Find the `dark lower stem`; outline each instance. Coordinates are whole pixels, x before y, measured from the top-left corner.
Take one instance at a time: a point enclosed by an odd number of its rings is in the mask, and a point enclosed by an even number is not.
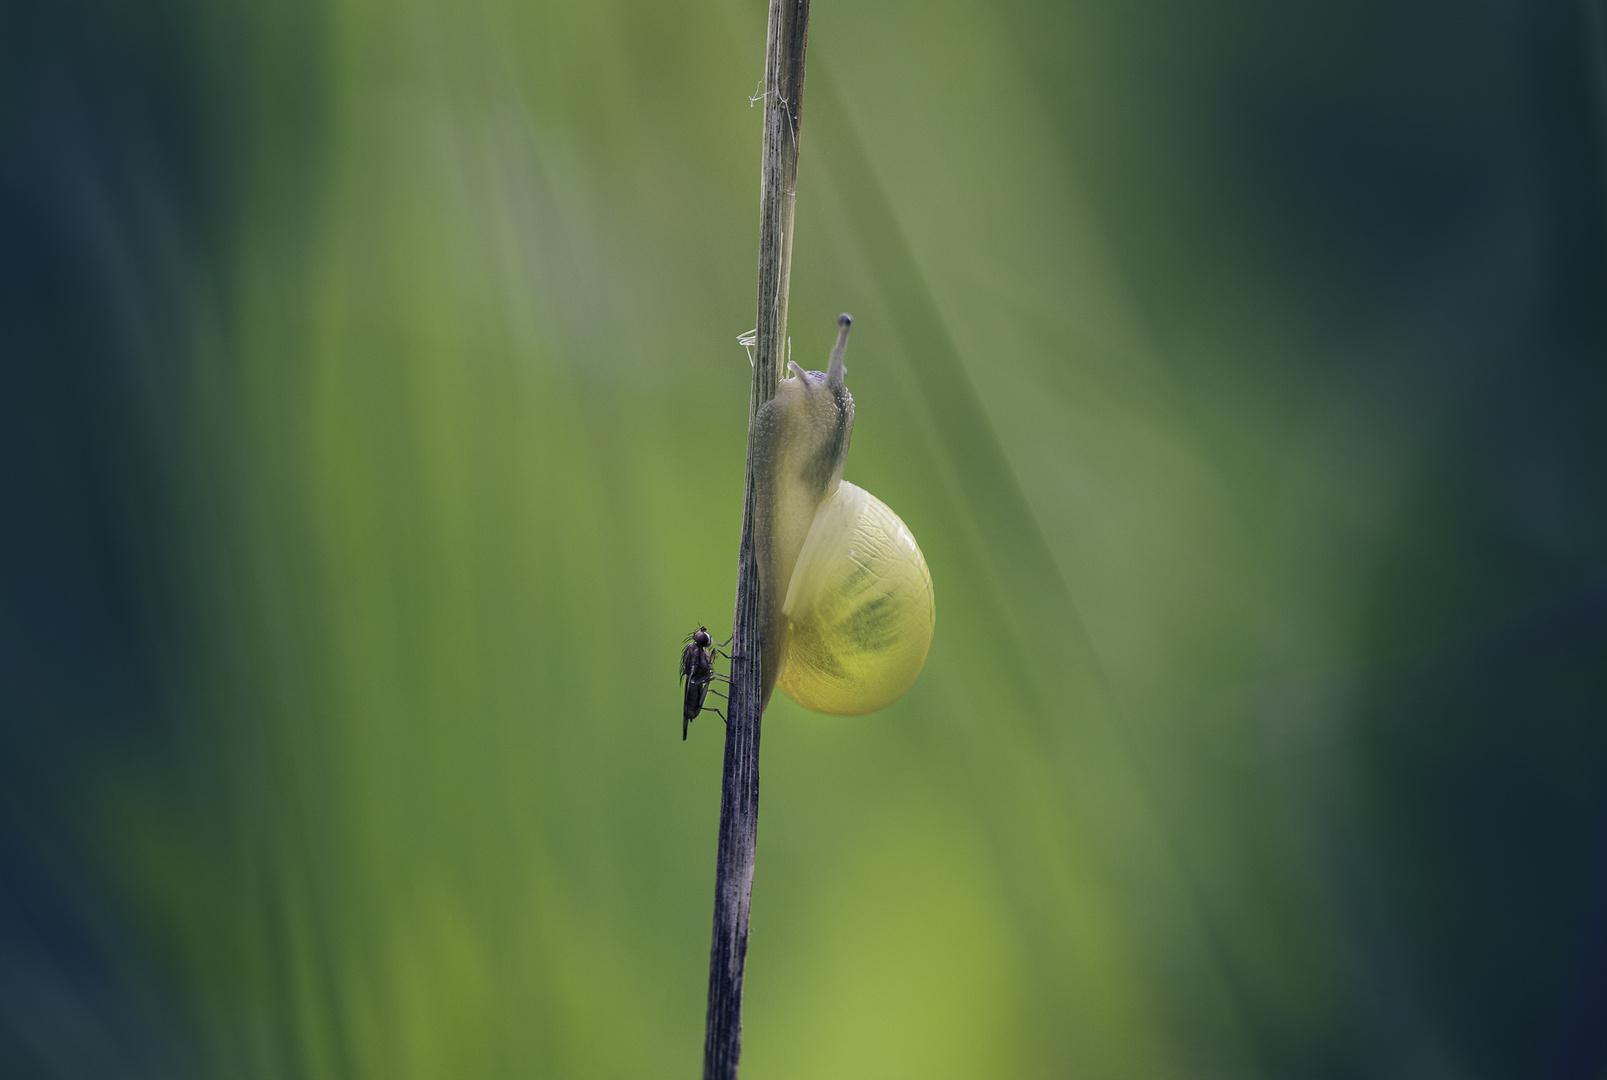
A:
[[[705,1047],[704,1078],[736,1078],[741,1047],[741,1008],[757,830],[760,734],[761,726],[759,631],[761,626],[759,581],[751,544],[744,542],[739,553],[739,580],[725,746]],[[748,539],[752,529],[753,501],[751,478],[745,500],[743,534]]]
[[[771,0],[767,33],[757,331],[749,420],[750,434],[732,644],[705,1046],[704,1080],[735,1080],[740,1056],[742,994],[757,832],[760,735],[763,704],[761,669],[763,613],[754,534],[753,422],[760,406],[774,397],[783,356],[809,0]]]

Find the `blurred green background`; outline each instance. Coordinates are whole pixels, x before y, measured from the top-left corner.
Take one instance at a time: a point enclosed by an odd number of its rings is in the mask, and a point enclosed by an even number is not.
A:
[[[745,1078],[1607,1077],[1607,94],[1602,9],[1590,3],[818,1],[811,31],[790,324],[797,359],[822,367],[839,310],[856,316],[848,363],[859,418],[846,474],[900,512],[929,557],[940,617],[926,672],[902,702],[868,719],[821,718],[778,698],[768,715],[745,1021]],[[754,325],[762,2],[44,0],[0,6],[0,1070],[6,1077],[680,1077],[700,1069],[723,729],[705,716],[682,745],[673,664],[688,629],[730,627],[750,369],[735,336]]]

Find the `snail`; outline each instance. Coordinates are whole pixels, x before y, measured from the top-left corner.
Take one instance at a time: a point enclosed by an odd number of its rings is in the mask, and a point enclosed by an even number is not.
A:
[[[755,552],[761,581],[762,701],[766,704],[775,685],[804,708],[835,715],[858,715],[879,710],[900,698],[922,670],[935,628],[935,607],[930,574],[918,543],[898,515],[868,491],[841,479],[854,421],[854,402],[846,387],[844,359],[851,318],[844,313],[826,372],[805,371],[789,360],[790,377],[780,379],[774,399],[762,405],[755,416],[753,466],[755,502]]]

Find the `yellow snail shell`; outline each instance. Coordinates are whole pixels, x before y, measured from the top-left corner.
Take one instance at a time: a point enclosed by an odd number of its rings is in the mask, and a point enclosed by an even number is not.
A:
[[[915,539],[899,517],[874,495],[844,480],[818,510],[798,560],[782,609],[788,624],[787,653],[777,684],[794,702],[821,713],[857,715],[881,709],[901,697],[922,670],[936,624],[931,576]]]
[[[839,319],[839,336],[827,372],[804,371],[789,362],[792,377],[780,380],[775,398],[759,408],[754,431],[755,551],[760,569],[764,632],[761,664],[764,702],[776,684],[799,705],[826,714],[857,715],[881,709],[900,698],[922,670],[936,623],[931,577],[914,536],[894,512],[867,491],[841,479],[854,419],[853,401],[846,388],[843,360],[850,321],[846,314]]]

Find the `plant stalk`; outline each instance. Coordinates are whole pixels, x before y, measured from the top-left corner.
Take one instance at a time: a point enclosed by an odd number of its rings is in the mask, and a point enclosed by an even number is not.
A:
[[[741,1048],[741,1008],[757,830],[760,737],[762,710],[761,667],[763,616],[760,579],[755,555],[754,430],[758,409],[774,397],[784,357],[790,263],[809,8],[809,0],[770,0],[766,49],[756,344],[750,397],[748,449],[734,619],[722,789],[704,1061],[704,1080],[736,1080]]]

